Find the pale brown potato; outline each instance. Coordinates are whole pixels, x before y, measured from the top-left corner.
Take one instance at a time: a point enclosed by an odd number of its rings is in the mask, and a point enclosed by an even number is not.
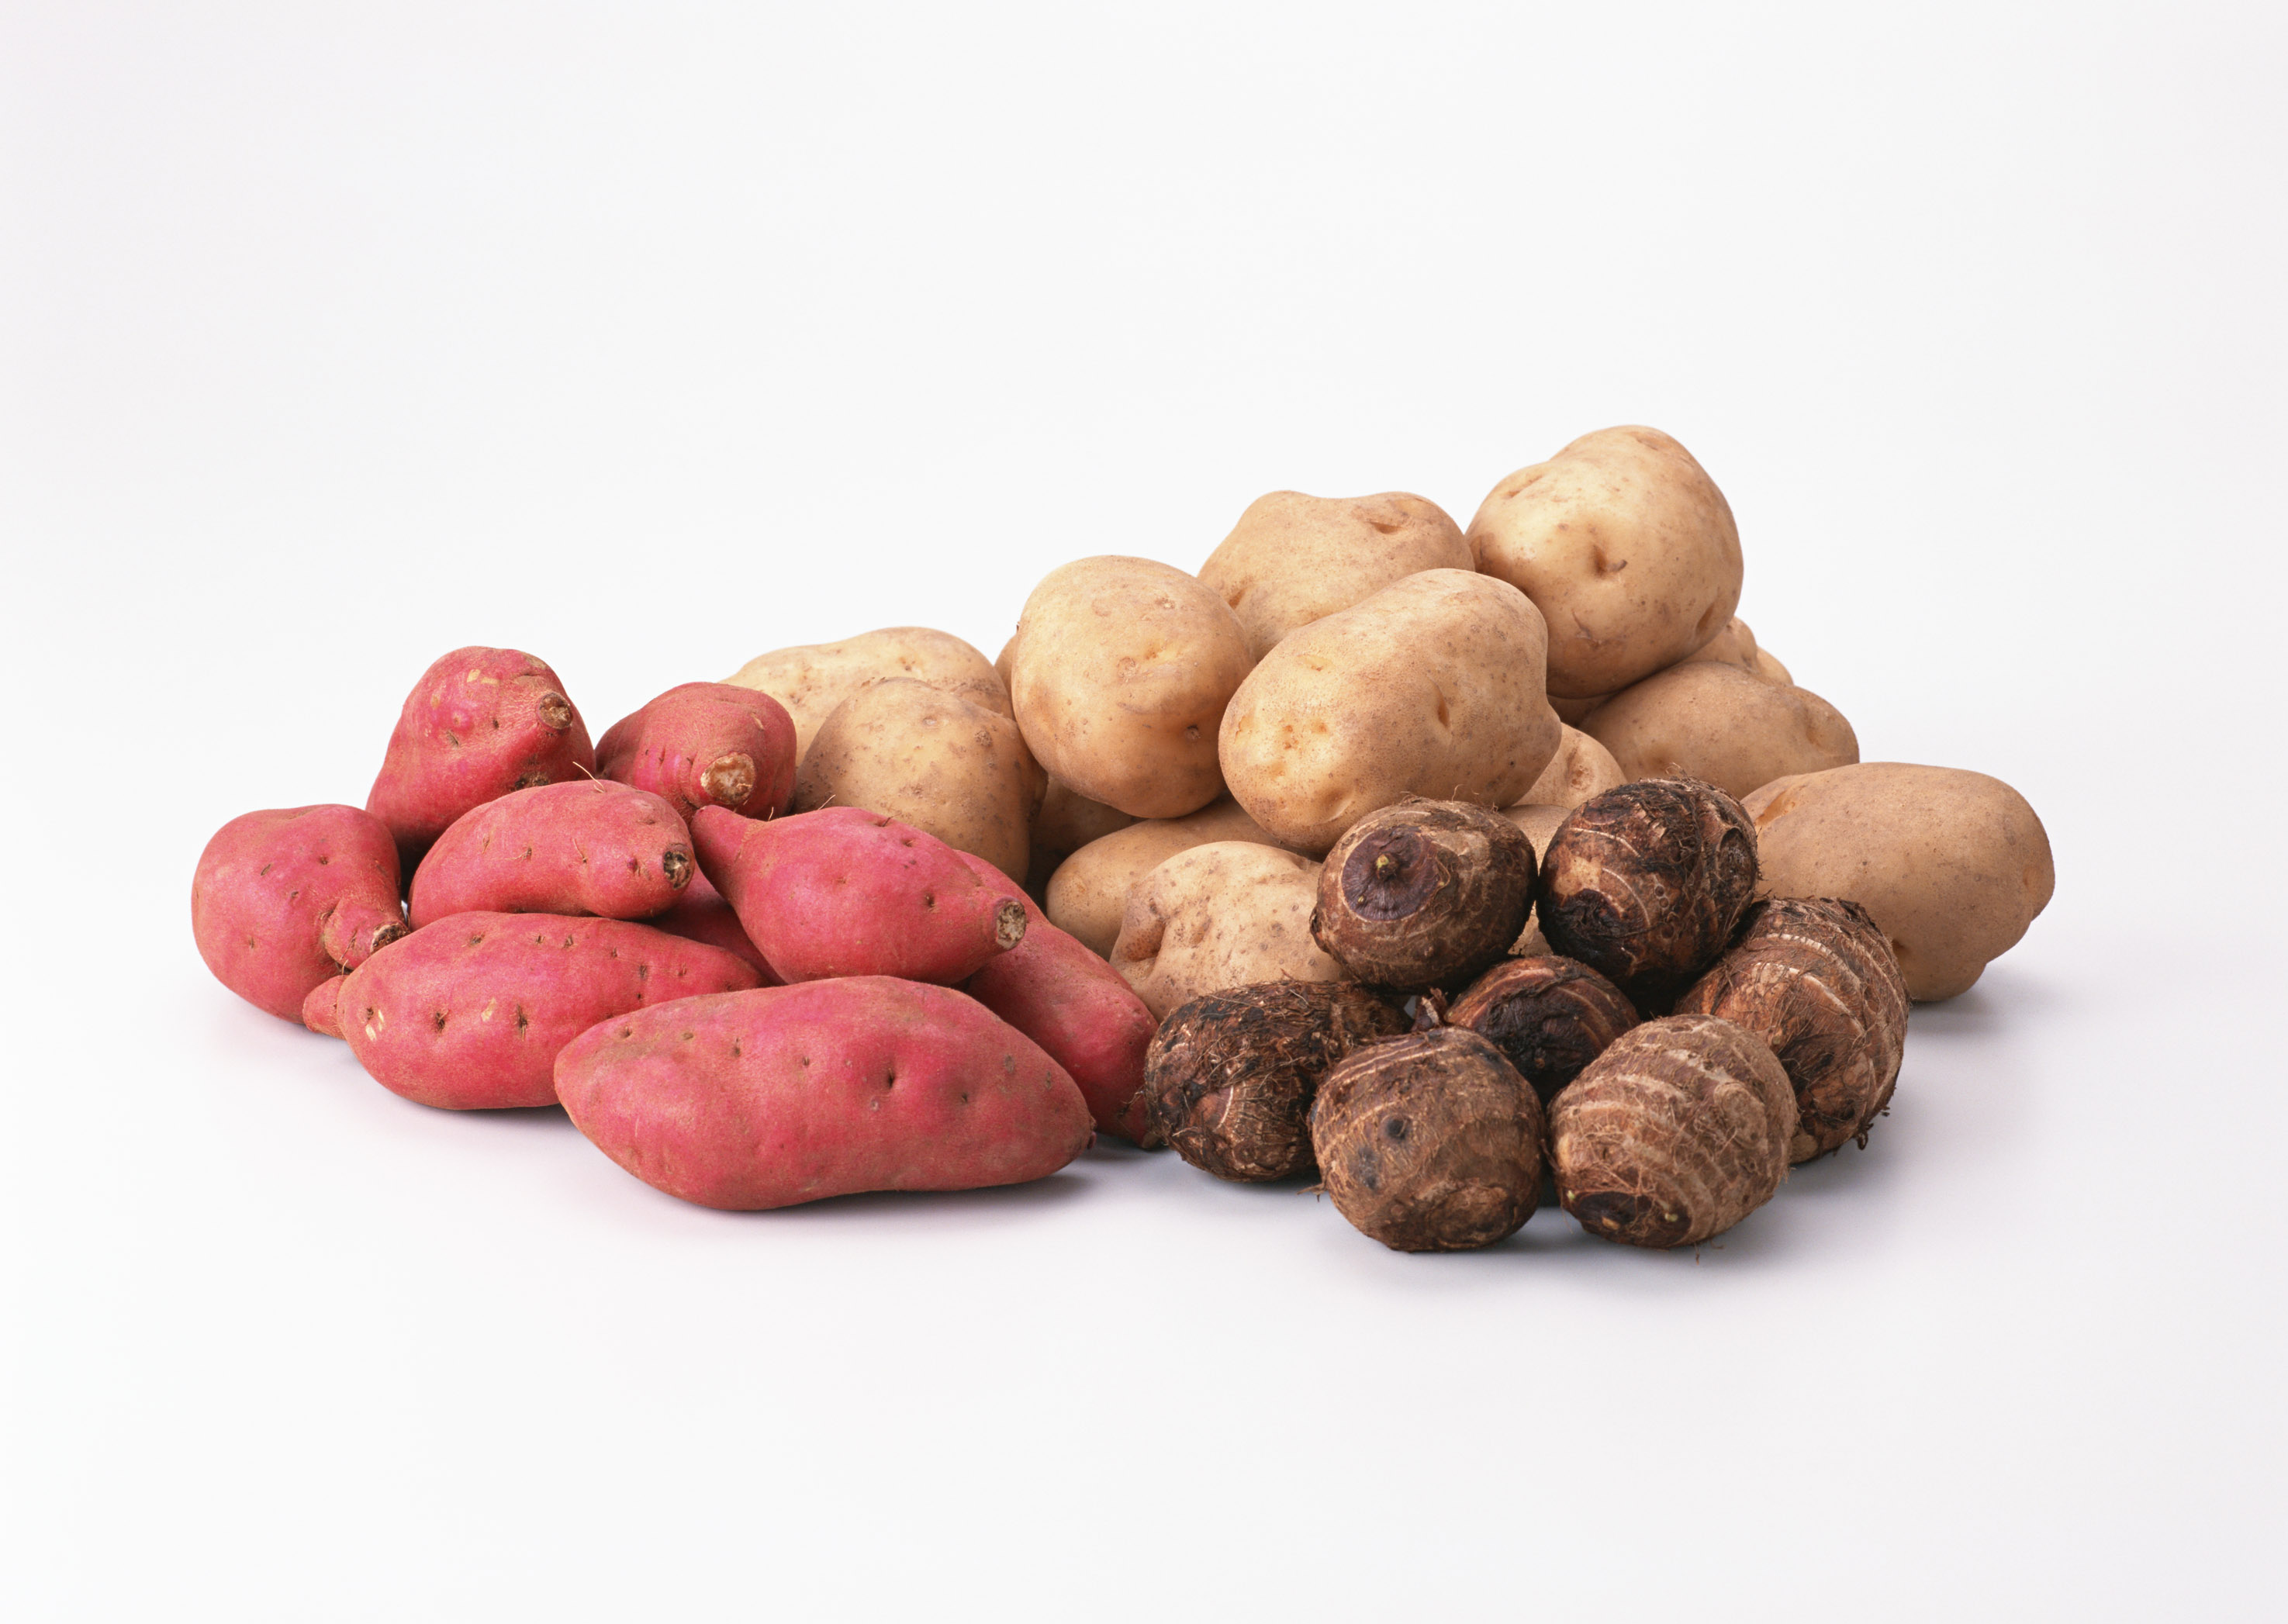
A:
[[[1757,674],[1770,681],[1794,685],[1789,669],[1768,651],[1759,646],[1755,654],[1755,669]]]
[[[1553,694],[1547,700],[1553,710],[1566,725],[1577,728],[1581,723],[1611,695],[1601,694],[1581,697],[1569,697]]]
[[[1140,821],[1103,836],[1073,852],[1050,876],[1043,907],[1052,922],[1101,955],[1109,956],[1117,936],[1133,883],[1176,853],[1214,842],[1239,841],[1272,845],[1278,844],[1227,796],[1181,819]]]
[[[1694,777],[1738,798],[1774,779],[1855,763],[1859,747],[1850,725],[1830,703],[1804,689],[1771,682],[1723,661],[1688,661],[1646,678],[1608,701],[1585,720],[1582,730],[1609,749],[1627,781],[1653,778]]]
[[[1153,869],[1132,888],[1110,961],[1159,1020],[1193,997],[1229,987],[1273,980],[1331,981],[1348,979],[1340,964],[1317,947],[1310,930],[1321,864],[1291,852],[1247,842],[1215,842],[1179,852]]]
[[[1913,1000],[1950,998],[1974,984],[1986,964],[2015,944],[2052,897],[2055,875],[2047,835],[2030,805],[2008,784],[1974,771],[1875,762],[1777,779],[1743,798],[1757,826],[1761,896],[1832,897],[1861,902],[1892,945]]]
[[[830,805],[861,807],[910,825],[987,861],[1021,883],[1028,865],[1030,788],[1025,775],[1022,744],[1014,724],[998,713],[913,679],[892,678],[861,686],[830,713],[800,763],[792,812],[803,812]]]
[[[1139,821],[1130,815],[1081,796],[1066,785],[1052,780],[1040,807],[1033,820],[1026,888],[1041,901],[1050,879],[1065,860],[1085,845]]]
[[[1695,653],[1718,633],[1732,615],[1742,588],[1742,557],[1735,520],[1720,491],[1680,442],[1654,429],[1626,425],[1585,435],[1546,462],[1519,470],[1500,481],[1482,504],[1467,532],[1479,571],[1513,583],[1535,601],[1548,624],[1547,687],[1553,697],[1609,695]]]
[[[1442,569],[1410,574],[1359,603],[1291,632],[1249,675],[1225,712],[1221,734],[1222,764],[1233,795],[1281,844],[1322,855],[1358,820],[1410,794],[1498,808],[1521,800],[1555,755],[1562,731],[1543,693],[1544,624],[1529,599],[1506,583],[1475,573]]]
[[[1710,642],[1679,663],[1696,661],[1716,661],[1730,664],[1770,681],[1793,685],[1788,669],[1759,645],[1748,624],[1735,615]]]
[[[1521,804],[1568,808],[1579,805],[1585,800],[1625,783],[1634,775],[1625,772],[1609,750],[1590,735],[1571,725],[1563,726],[1560,747],[1546,767],[1521,798]]]
[[[1405,575],[1433,568],[1475,569],[1472,551],[1458,526],[1442,509],[1427,499],[1402,491],[1354,498],[1319,497],[1282,490],[1256,499],[1201,568],[1198,578],[1233,607],[1257,661],[1290,631],[1362,600]]]
[[[832,710],[858,688],[870,683],[893,677],[915,679],[1014,719],[1010,699],[993,667],[976,648],[951,634],[919,626],[879,629],[832,643],[783,648],[756,656],[725,682],[770,694],[787,709],[796,725],[798,760]]]
[[[1238,622],[1219,597],[1181,569],[1140,558],[1106,557],[1081,559],[1050,573],[1029,597],[1010,656],[1014,715],[1030,749],[1050,775],[1087,797],[1139,818],[1173,818],[1198,810],[1224,792],[1217,755],[1218,729],[1227,703],[1253,663]]]

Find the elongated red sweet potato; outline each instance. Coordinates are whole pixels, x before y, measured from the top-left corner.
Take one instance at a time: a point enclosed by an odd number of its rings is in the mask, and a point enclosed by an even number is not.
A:
[[[703,873],[695,869],[673,907],[645,922],[654,928],[735,954],[757,970],[763,986],[784,986],[784,981],[749,938],[735,912]]]
[[[743,819],[716,807],[702,807],[691,823],[702,867],[735,910],[750,938],[789,983],[847,976],[886,975],[949,986],[967,978],[994,955],[1016,946],[1027,929],[1024,904],[1017,883],[999,875],[989,884],[964,864],[958,852],[922,830],[859,808],[836,807],[767,821]]]
[[[430,667],[409,695],[367,803],[367,810],[389,826],[397,841],[402,865],[410,869],[434,839],[466,811],[515,789],[593,776],[595,757],[585,726],[552,669],[534,656],[514,650],[472,646],[446,654]]]
[[[1091,1114],[1072,1079],[1040,1048],[961,992],[890,978],[864,976],[687,1000],[601,1024],[568,1044],[557,1061],[557,1094],[584,1133],[628,1171],[669,1193],[708,1207],[760,1210],[864,1191],[945,1191],[1023,1182],[1054,1173],[1091,1143]]]
[[[486,912],[450,915],[412,932],[352,972],[338,993],[333,1018],[367,1072],[393,1091],[423,1104],[453,1109],[506,1108],[553,1103],[552,1067],[559,1050],[591,1026],[652,1004],[757,986],[756,970],[733,955],[629,922],[588,917]]]
[[[965,992],[1037,1043],[1069,1073],[1083,1094],[1099,1129],[1140,1141],[1148,1126],[1142,1089],[1146,1059],[1159,1023],[1121,974],[1077,939],[1054,926],[1028,897],[1026,933],[1016,947],[990,959],[961,986]],[[981,858],[960,852],[964,863],[990,884],[1003,883],[999,871]]]
[[[608,728],[597,745],[598,769],[606,777],[661,796],[687,820],[703,805],[714,804],[748,817],[772,818],[785,811],[793,796],[798,761],[794,723],[783,705],[766,693],[724,684],[695,682],[672,688]]]
[[[464,813],[437,838],[414,874],[409,898],[410,919],[417,928],[452,914],[480,911],[586,914],[621,919],[647,918],[671,907],[696,869],[684,819],[661,796],[608,780],[582,780],[512,792]]]
[[[195,872],[192,899],[195,939],[203,961],[226,988],[282,1019],[300,1022],[303,1001],[315,985],[366,959],[377,947],[405,933],[397,851],[386,827],[357,808],[338,804],[253,812],[226,822],[206,844]]]

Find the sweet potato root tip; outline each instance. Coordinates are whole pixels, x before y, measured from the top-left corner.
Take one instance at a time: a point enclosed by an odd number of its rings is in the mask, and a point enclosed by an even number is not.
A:
[[[680,850],[670,849],[663,854],[663,868],[671,887],[679,891],[687,886],[694,871],[694,864],[689,855]]]
[[[542,694],[536,705],[536,714],[543,725],[553,731],[561,733],[570,726],[576,713],[566,696],[553,691]]]
[[[701,784],[714,804],[735,809],[743,806],[753,792],[757,778],[757,771],[752,757],[743,752],[734,752],[717,757],[702,774]]]

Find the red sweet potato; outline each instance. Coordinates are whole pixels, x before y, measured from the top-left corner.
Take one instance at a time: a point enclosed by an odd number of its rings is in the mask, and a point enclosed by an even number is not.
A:
[[[962,989],[1037,1043],[1070,1074],[1084,1097],[1099,1129],[1140,1141],[1147,1125],[1141,1089],[1147,1055],[1157,1030],[1157,1020],[1122,975],[1078,939],[1055,926],[1029,899],[1023,899],[1027,915],[1025,936],[1015,947],[989,960],[962,985]],[[959,852],[963,861],[989,883],[1001,883],[1000,872],[980,857]]]
[[[407,930],[400,897],[398,854],[387,827],[354,806],[328,804],[250,812],[228,822],[208,841],[196,867],[192,899],[195,939],[206,965],[228,989],[274,1016],[299,1023],[304,1000],[314,986],[357,963]]]
[[[629,922],[588,917],[486,912],[451,915],[416,931],[354,970],[338,993],[334,1019],[366,1071],[393,1091],[424,1104],[454,1109],[506,1108],[553,1103],[552,1067],[559,1050],[589,1026],[651,1004],[757,986],[756,971],[735,955]]]
[[[661,796],[687,820],[701,805],[714,804],[749,817],[771,818],[784,811],[794,795],[797,758],[796,729],[788,710],[770,694],[725,684],[695,682],[669,690],[608,728],[597,745],[598,769],[603,776]]]
[[[783,985],[784,981],[747,935],[735,910],[702,873],[696,869],[672,908],[645,922],[655,928],[682,938],[721,948],[741,957],[757,970],[765,987]]]
[[[302,1024],[309,1030],[321,1035],[339,1038],[343,1036],[338,1019],[338,1002],[340,991],[346,979],[346,974],[336,974],[315,985],[305,999],[301,1011]]]
[[[958,852],[922,830],[855,807],[831,808],[767,821],[744,819],[715,807],[702,807],[691,821],[701,865],[772,966],[790,983],[848,976],[885,975],[947,985],[959,982],[1023,939],[1027,920],[1020,887],[998,875],[989,884],[964,864]]]
[[[519,651],[472,646],[444,655],[427,669],[405,702],[367,804],[368,811],[391,827],[405,867],[412,868],[430,844],[464,812],[512,790],[592,776],[596,759],[584,725],[554,672],[544,661]]]
[[[480,911],[586,914],[621,919],[647,918],[671,907],[696,868],[685,821],[661,796],[608,780],[584,779],[512,792],[464,813],[437,838],[415,872],[409,896],[410,919],[417,928],[452,914]]]
[[[558,1094],[577,1126],[623,1168],[671,1194],[709,1207],[761,1210],[862,1191],[957,1190],[1029,1181],[1060,1169],[1091,1142],[1090,1112],[1072,1080],[1037,1045],[959,991],[883,977],[857,977],[688,1000],[600,1025],[568,1044],[557,1061]]]

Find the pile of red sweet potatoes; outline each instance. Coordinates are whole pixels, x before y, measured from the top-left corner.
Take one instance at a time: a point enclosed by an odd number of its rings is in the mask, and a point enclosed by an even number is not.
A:
[[[615,725],[595,745],[552,669],[518,651],[468,647],[437,661],[409,697],[367,803],[248,812],[207,844],[193,886],[194,930],[203,958],[225,986],[270,1013],[344,1040],[376,1081],[423,1105],[462,1110],[561,1104],[585,1135],[623,1167],[661,1189],[710,1207],[764,1209],[859,1191],[965,1189],[1040,1178],[1069,1162],[1100,1129],[1129,1136],[1156,1019],[1119,973],[1042,915],[1013,880],[923,830],[855,806],[786,815],[798,767],[795,724],[769,694],[708,682],[674,687]]]

